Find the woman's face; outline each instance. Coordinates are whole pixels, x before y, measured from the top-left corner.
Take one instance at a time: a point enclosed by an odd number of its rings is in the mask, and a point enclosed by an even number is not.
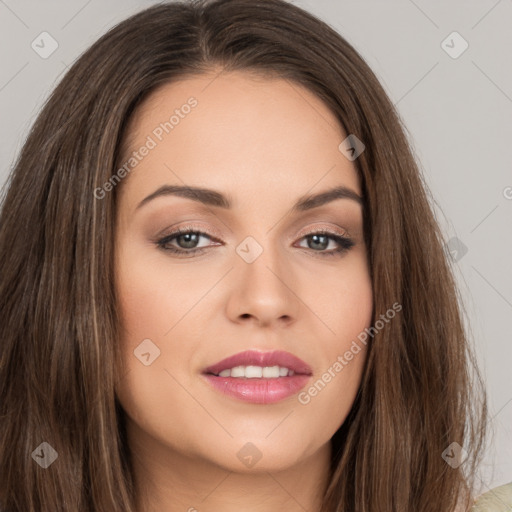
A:
[[[372,292],[363,233],[363,213],[361,203],[343,193],[294,207],[308,198],[342,186],[358,196],[362,195],[354,165],[338,148],[346,136],[331,111],[314,95],[298,85],[284,80],[257,79],[243,72],[231,73],[204,75],[161,87],[139,108],[129,128],[129,156],[132,168],[119,187],[116,241],[116,285],[122,322],[123,379],[117,384],[117,396],[126,413],[130,440],[143,453],[168,460],[192,458],[238,472],[289,468],[327,448],[331,437],[344,421],[356,396],[366,356],[365,344],[353,344],[372,320]],[[209,189],[211,193],[162,193],[150,197],[163,186]],[[178,228],[194,233],[171,236]],[[238,359],[217,363],[247,351]]]

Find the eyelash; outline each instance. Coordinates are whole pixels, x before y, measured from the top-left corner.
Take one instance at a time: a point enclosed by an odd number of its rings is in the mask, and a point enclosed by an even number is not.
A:
[[[157,241],[156,245],[163,250],[182,257],[186,257],[192,255],[200,254],[204,252],[206,248],[199,248],[187,250],[183,249],[179,249],[166,245],[170,242],[182,235],[189,234],[196,234],[210,239],[214,241],[219,242],[216,238],[211,236],[206,233],[191,227],[185,227],[177,230]],[[307,232],[301,239],[315,235],[326,236],[332,240],[339,244],[339,248],[328,251],[311,251],[318,253],[319,256],[324,257],[340,256],[352,248],[356,244],[350,238],[324,230]]]

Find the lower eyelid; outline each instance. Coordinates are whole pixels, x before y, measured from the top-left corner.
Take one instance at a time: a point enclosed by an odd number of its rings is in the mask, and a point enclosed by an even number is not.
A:
[[[218,243],[221,243],[220,237],[216,235],[197,229],[191,229],[187,227],[181,229],[163,236],[157,241],[169,240],[174,239],[182,235],[189,233],[197,234],[201,237],[207,238]],[[302,240],[308,237],[308,236],[317,235],[330,237],[332,239],[340,238],[341,239],[350,239],[349,233],[341,233],[328,231],[319,229],[318,231],[313,231],[306,233],[294,238],[290,237],[289,240]]]
[[[190,227],[185,227],[160,239],[156,244],[161,248],[172,253],[192,256],[196,253],[201,253],[211,247],[219,246],[219,244],[223,244],[217,237],[206,232]],[[298,239],[299,243],[309,236],[315,235],[326,236],[338,246],[334,249],[317,251],[304,247],[296,247],[311,252],[316,256],[330,256],[341,255],[351,249],[356,244],[349,236],[320,229],[317,231],[312,231],[302,235]],[[199,237],[208,239],[214,243],[202,247],[198,247],[187,249],[180,248],[175,246],[165,247],[175,241],[178,237],[188,233],[193,233],[199,235]]]

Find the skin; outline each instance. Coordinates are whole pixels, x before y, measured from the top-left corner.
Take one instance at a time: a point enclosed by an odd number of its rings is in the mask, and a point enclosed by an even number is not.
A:
[[[343,185],[362,195],[355,167],[337,148],[347,135],[326,105],[308,90],[282,79],[259,78],[245,72],[211,73],[162,86],[139,107],[129,126],[129,152],[139,149],[160,123],[192,96],[199,102],[118,186],[119,199],[116,232],[116,282],[122,325],[123,378],[115,389],[126,415],[128,436],[139,493],[138,511],[271,511],[320,511],[320,497],[326,485],[331,451],[330,439],[348,415],[358,390],[366,357],[365,347],[306,405],[299,403],[297,394],[274,404],[252,404],[227,396],[212,388],[200,375],[205,368],[229,356],[248,349],[289,351],[309,364],[314,371],[306,390],[349,349],[358,334],[370,325],[373,301],[363,229],[363,207],[353,199],[338,199],[310,211],[289,213],[298,198]],[[137,209],[139,202],[165,184],[201,186],[223,192],[234,202],[231,211],[175,196],[160,196]],[[205,249],[202,254],[181,258],[157,246],[156,240],[190,223],[213,238],[200,237],[196,245]],[[320,245],[306,235],[309,230],[325,230],[350,237],[355,245],[347,251],[333,256],[321,256],[339,246],[335,239],[321,239]],[[133,353],[144,339],[151,339],[161,352],[147,367]],[[250,265],[235,250],[250,235],[264,250]],[[262,456],[252,468],[243,464],[236,454],[251,442]],[[169,245],[190,252],[190,240],[177,237]]]

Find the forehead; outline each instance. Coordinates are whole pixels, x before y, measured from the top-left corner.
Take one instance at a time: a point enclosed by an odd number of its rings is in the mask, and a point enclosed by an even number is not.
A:
[[[233,198],[242,191],[246,202],[261,192],[278,200],[287,195],[301,196],[316,186],[320,188],[341,184],[350,187],[359,193],[359,183],[355,167],[337,148],[347,135],[334,114],[320,98],[299,84],[285,79],[257,76],[244,72],[217,73],[191,77],[159,87],[136,110],[127,129],[125,160],[134,152],[146,146],[151,148],[132,171],[123,186],[128,185],[126,193],[139,196],[150,192],[157,187],[169,183],[208,186],[232,192]]]

